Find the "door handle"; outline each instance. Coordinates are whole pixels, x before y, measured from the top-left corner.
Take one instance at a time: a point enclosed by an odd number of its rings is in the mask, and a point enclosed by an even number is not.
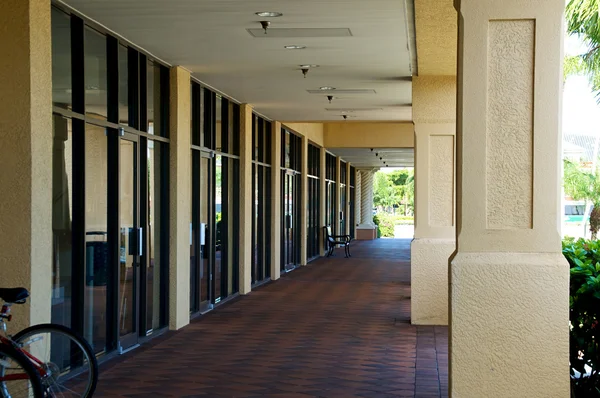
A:
[[[137,228],[138,232],[138,255],[141,256],[143,255],[143,228],[139,227],[141,228]]]

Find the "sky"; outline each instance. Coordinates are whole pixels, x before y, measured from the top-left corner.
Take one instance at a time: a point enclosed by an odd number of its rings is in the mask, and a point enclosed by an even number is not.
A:
[[[564,86],[563,97],[563,134],[576,133],[583,133],[591,135],[596,135],[600,134],[600,109],[592,92],[585,76],[574,76],[567,79]],[[565,55],[577,55],[585,52],[586,48],[576,36],[565,37]]]

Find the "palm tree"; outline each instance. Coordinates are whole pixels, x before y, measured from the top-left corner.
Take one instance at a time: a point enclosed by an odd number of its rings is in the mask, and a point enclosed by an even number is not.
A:
[[[599,0],[569,0],[566,9],[567,31],[570,35],[577,35],[584,43],[588,47],[587,51],[582,54],[574,56],[566,56],[564,66],[565,77],[572,75],[586,75],[590,82],[592,89],[596,94],[598,101],[600,101],[600,29]]]

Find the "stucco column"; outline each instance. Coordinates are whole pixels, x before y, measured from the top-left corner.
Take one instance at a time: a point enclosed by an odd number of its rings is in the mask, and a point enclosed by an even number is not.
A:
[[[350,181],[350,176],[351,166],[348,161],[346,164],[346,188],[345,186],[346,192],[346,206],[344,210],[345,226],[345,231],[342,233],[349,235],[351,227],[350,223],[351,219],[350,214],[350,205],[353,200],[350,195],[351,192],[350,187],[351,186]]]
[[[450,350],[450,396],[461,397],[569,397],[569,267],[561,252],[561,239],[559,234],[560,206],[560,131],[564,0],[463,0],[457,3],[459,14],[459,41],[457,147],[457,251],[450,264],[451,329]]]
[[[332,227],[332,233],[338,235],[342,233],[340,224],[341,220],[340,213],[342,209],[341,206],[341,188],[340,190],[341,184],[341,158],[336,156],[336,171],[335,178],[336,186],[335,184],[336,190],[336,197],[334,209],[335,214],[334,217],[334,224]]]
[[[411,320],[412,324],[437,325],[448,325],[448,260],[455,249],[455,184],[456,76],[424,76],[413,79],[413,117],[415,125],[415,237],[411,244]]]
[[[190,294],[190,240],[191,182],[189,177],[191,170],[190,127],[191,111],[190,72],[181,67],[173,67],[170,72],[170,221],[170,268],[169,285],[169,328],[175,330],[189,324]]]
[[[320,151],[320,177],[320,202],[319,200],[320,208],[320,225],[319,232],[320,236],[319,243],[319,251],[321,256],[325,256],[326,252],[324,230],[323,228],[327,225],[326,202],[326,192],[327,188],[326,175],[326,160],[327,152],[325,148],[321,146]]]
[[[252,107],[248,104],[242,104],[240,107],[240,182],[239,243],[240,247],[239,254],[239,294],[247,294],[251,291],[252,249],[252,220],[254,208],[254,196],[252,190],[252,153],[253,149],[252,136]]]
[[[361,240],[369,240],[376,239],[376,227],[373,221],[373,196],[374,186],[373,186],[375,170],[371,169],[360,169],[361,179],[361,189],[360,193],[361,199],[360,198],[361,208],[361,223],[357,226],[356,239]]]
[[[271,167],[271,244],[271,280],[276,280],[280,278],[281,252],[281,123],[273,120],[272,124],[271,137],[272,141],[271,150],[271,158],[272,162]]]
[[[361,214],[362,210],[361,205],[361,195],[362,177],[362,173],[358,170],[356,170],[355,189],[355,222],[357,225],[361,224]]]
[[[300,265],[303,266],[307,264],[307,242],[308,204],[308,140],[306,136],[301,136],[301,195],[300,218]]]
[[[30,290],[31,296],[26,305],[13,307],[15,319],[9,329],[18,330],[30,324],[50,321],[52,269],[52,146],[53,139],[52,124],[52,94],[50,2],[42,0],[9,0],[0,2],[0,24],[2,31],[0,38],[0,50],[3,55],[0,65],[1,96],[0,101],[0,229],[0,269],[3,269],[1,287],[12,287],[23,286]]]

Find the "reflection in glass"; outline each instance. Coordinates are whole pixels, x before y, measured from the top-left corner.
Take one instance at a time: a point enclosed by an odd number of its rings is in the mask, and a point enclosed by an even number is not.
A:
[[[53,7],[51,13],[52,55],[52,79],[53,105],[59,107],[67,109],[71,109],[72,101],[71,51],[70,16]]]
[[[72,204],[71,200],[72,194],[72,135],[71,120],[54,114],[53,121],[53,154],[52,177],[52,230],[53,234],[52,299],[52,305],[51,316],[52,322],[71,327],[72,285],[71,271],[72,261]]]
[[[106,342],[106,293],[108,260],[107,227],[107,141],[104,128],[97,127],[93,125],[86,124],[85,154],[85,183],[86,257],[84,311],[84,336],[91,345],[96,353],[104,351]]]
[[[162,327],[160,316],[160,307],[162,296],[161,287],[161,269],[166,265],[162,263],[163,254],[162,251],[167,249],[161,247],[161,231],[164,229],[160,211],[163,205],[161,194],[162,190],[165,189],[161,176],[161,171],[163,167],[164,157],[164,144],[153,141],[148,141],[148,150],[147,154],[148,160],[148,229],[147,234],[148,244],[145,246],[148,254],[148,260],[146,277],[147,289],[147,316],[146,325],[147,331]]]
[[[164,133],[160,130],[161,122],[161,111],[160,113],[161,105],[161,66],[151,60],[147,60],[147,117],[148,133],[164,136]]]
[[[107,62],[106,37],[93,29],[86,25],[84,38],[85,58],[85,93],[86,115],[106,120],[107,116]]]
[[[216,300],[221,298],[222,286],[222,267],[224,258],[223,248],[228,237],[226,228],[228,216],[226,203],[223,203],[223,160],[227,160],[221,156],[216,156],[215,179],[216,184],[215,189],[215,219],[216,231],[215,254],[214,294],[215,301]]]
[[[136,163],[136,143],[125,140],[120,140],[120,163],[121,167],[119,175],[120,191],[120,241],[119,264],[119,335],[123,336],[135,331],[134,308],[134,300],[135,268],[136,256],[139,252],[138,245],[138,236],[136,208],[136,185],[135,174],[137,170]]]
[[[128,54],[128,48],[120,44],[118,52],[119,66],[118,74],[119,78],[119,88],[118,92],[119,104],[119,123],[127,125],[129,120],[129,85]]]
[[[210,159],[206,158],[201,158],[200,176],[200,225],[201,265],[201,287],[200,298],[201,302],[207,302],[209,299],[209,282],[210,278],[209,261],[209,257],[210,253],[209,248],[209,195],[212,192],[208,189],[209,185],[210,165]]]

